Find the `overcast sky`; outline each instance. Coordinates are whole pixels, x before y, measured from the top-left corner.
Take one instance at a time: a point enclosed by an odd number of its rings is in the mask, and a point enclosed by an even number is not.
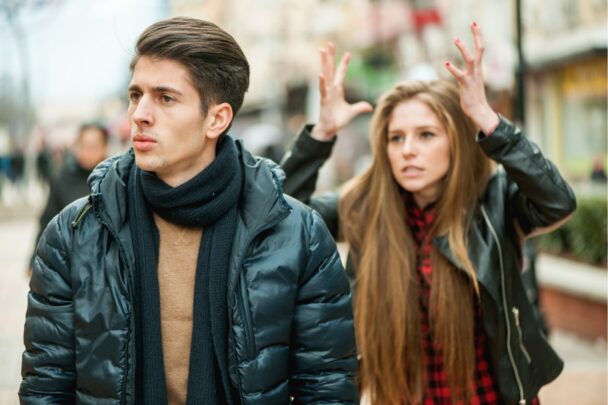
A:
[[[77,0],[64,0],[57,5],[36,9],[26,8],[21,12],[20,20],[26,34],[30,71],[31,95],[35,103],[46,102],[66,102],[100,100],[110,95],[122,92],[128,80],[128,66],[136,38],[149,24],[165,17],[165,0],[107,0],[99,1]],[[11,82],[20,83],[22,75],[14,37],[8,28],[5,20],[0,20],[0,77],[9,77]]]

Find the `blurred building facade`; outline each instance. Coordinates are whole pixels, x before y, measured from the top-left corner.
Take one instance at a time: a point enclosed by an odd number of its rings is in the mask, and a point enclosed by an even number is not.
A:
[[[526,81],[528,126],[529,132],[538,136],[544,149],[555,162],[574,180],[586,180],[592,168],[592,160],[597,157],[606,163],[607,133],[607,84],[607,3],[603,0],[556,0],[554,7],[547,7],[547,3],[540,0],[525,0],[525,52],[528,64]]]
[[[256,119],[284,128],[291,117],[303,112],[310,121],[317,117],[317,101],[318,48],[330,40],[335,42],[339,53],[350,49],[353,53],[347,81],[347,94],[353,99],[374,100],[397,81],[407,79],[429,79],[449,76],[442,64],[447,59],[459,63],[460,59],[452,40],[458,36],[471,47],[470,24],[475,20],[483,29],[485,46],[484,67],[490,97],[496,109],[508,117],[514,118],[515,72],[519,65],[516,44],[516,6],[519,1],[521,9],[524,64],[525,111],[527,132],[571,179],[583,178],[590,169],[593,158],[606,160],[607,84],[606,60],[607,8],[605,0],[556,0],[550,3],[539,0],[355,0],[168,0],[169,15],[187,15],[214,21],[231,33],[242,46],[251,63],[251,85],[242,114],[247,124],[247,115],[252,112]]]
[[[248,57],[251,67],[251,75],[250,88],[246,98],[244,109],[272,107],[278,104],[282,106],[288,102],[286,98],[289,93],[289,89],[307,85],[318,74],[318,47],[331,38],[342,50],[353,43],[347,31],[347,27],[353,27],[358,3],[365,5],[366,0],[334,1],[311,0],[307,1],[291,0],[169,0],[170,15],[174,16],[183,15],[205,19],[214,22],[233,35]]]

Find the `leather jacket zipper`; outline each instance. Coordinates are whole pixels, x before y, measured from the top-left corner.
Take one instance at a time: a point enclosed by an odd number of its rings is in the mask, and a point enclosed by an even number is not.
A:
[[[515,305],[512,309],[513,315],[514,315],[515,323],[519,336],[519,340],[520,348],[522,352],[528,363],[531,363],[531,358],[528,352],[523,343],[523,336],[522,331],[520,325],[519,314],[519,310]]]
[[[505,275],[502,251],[501,244],[495,229],[492,224],[486,211],[484,205],[481,205],[481,211],[484,218],[497,245],[499,256],[500,273],[503,307],[503,312],[505,316],[505,321],[507,333],[507,351],[509,360],[512,367],[520,395],[519,405],[526,405],[526,402],[524,394],[523,385],[515,361],[511,345],[511,326],[507,309],[506,289],[505,280]]]

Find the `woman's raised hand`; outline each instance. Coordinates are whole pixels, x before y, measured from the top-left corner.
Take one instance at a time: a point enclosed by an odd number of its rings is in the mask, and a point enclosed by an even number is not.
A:
[[[461,70],[449,61],[445,62],[446,69],[456,78],[458,83],[460,92],[460,101],[461,107],[466,115],[470,117],[484,133],[489,134],[495,129],[499,122],[499,118],[497,114],[490,106],[487,100],[485,92],[482,65],[482,58],[484,50],[483,42],[481,32],[479,27],[474,21],[471,26],[474,43],[474,53],[471,55],[462,41],[458,37],[453,41],[461,54],[465,65]]]
[[[372,106],[366,102],[361,102],[350,104],[345,100],[344,91],[344,80],[350,57],[348,52],[344,54],[337,68],[334,68],[335,64],[335,46],[330,42],[327,47],[320,50],[321,64],[321,72],[319,76],[320,102],[320,110],[319,119],[310,136],[321,141],[329,141],[343,128],[347,125],[359,114],[373,111]]]

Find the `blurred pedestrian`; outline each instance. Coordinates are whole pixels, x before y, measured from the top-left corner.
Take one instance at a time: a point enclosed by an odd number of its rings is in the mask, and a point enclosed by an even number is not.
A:
[[[287,176],[284,189],[320,212],[334,235],[342,234],[350,248],[346,268],[355,286],[355,324],[361,358],[360,386],[365,397],[374,404],[469,404],[536,403],[539,389],[557,377],[564,364],[540,332],[520,276],[522,239],[565,220],[575,208],[574,194],[553,165],[522,132],[492,110],[486,100],[481,63],[483,47],[480,29],[473,23],[474,52],[470,53],[458,38],[455,43],[466,63],[463,70],[446,61],[446,67],[456,79],[457,85],[447,80],[399,83],[380,98],[370,128],[373,162],[367,171],[350,182],[341,194],[311,198],[319,168],[331,153],[335,135],[357,115],[372,109],[367,103],[348,104],[344,98],[343,83],[349,56],[345,56],[334,73],[334,47],[321,51],[322,71],[320,78],[321,107],[318,124],[306,127],[282,164]],[[494,162],[503,165],[504,171],[493,171]]]
[[[10,180],[16,184],[22,181],[25,169],[25,158],[23,148],[17,145],[14,149],[11,155]]]
[[[597,183],[601,183],[605,184],[607,182],[608,178],[605,171],[603,161],[601,157],[595,157],[593,160],[593,166],[590,178],[593,182]]]
[[[89,194],[88,178],[94,168],[107,157],[107,151],[109,136],[108,130],[103,125],[96,123],[86,123],[80,126],[77,136],[71,148],[71,153],[63,167],[50,183],[49,193],[45,207],[39,219],[39,230],[36,240],[35,246],[37,246],[41,235],[51,220],[65,207],[74,201]],[[36,255],[36,249],[34,249],[30,261],[28,274],[31,273],[33,262]],[[47,170],[51,169],[49,163]]]
[[[39,180],[46,184],[50,184],[53,177],[53,166],[52,161],[51,152],[46,144],[43,140],[36,156],[36,170],[37,176]]]
[[[91,195],[61,211],[42,234],[32,275],[26,320],[20,396],[22,403],[251,404],[326,403],[355,404],[357,361],[349,286],[332,239],[319,217],[310,208],[282,194],[280,169],[266,160],[257,160],[227,134],[249,84],[249,65],[240,47],[230,35],[212,23],[190,18],[176,18],[151,24],[139,37],[131,67],[129,116],[133,149],[100,164],[90,177]]]

